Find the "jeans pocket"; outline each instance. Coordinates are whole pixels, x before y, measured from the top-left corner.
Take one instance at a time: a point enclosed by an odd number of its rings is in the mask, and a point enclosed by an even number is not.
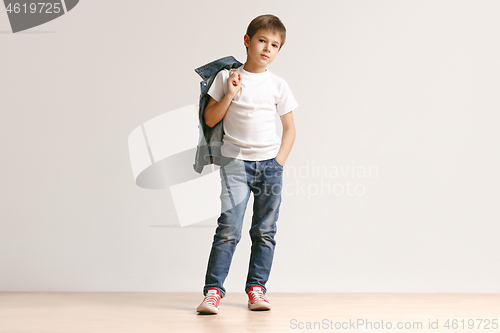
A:
[[[282,169],[285,167],[280,164],[279,163],[276,159],[277,158],[273,158],[273,160],[276,166]]]

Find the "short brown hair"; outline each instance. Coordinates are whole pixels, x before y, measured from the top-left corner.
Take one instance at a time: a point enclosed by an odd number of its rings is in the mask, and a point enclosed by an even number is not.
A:
[[[259,29],[265,29],[270,30],[280,35],[281,39],[280,48],[284,45],[286,37],[286,29],[285,27],[279,18],[271,14],[265,14],[267,15],[262,15],[255,18],[251,21],[247,29],[246,33],[251,39]]]

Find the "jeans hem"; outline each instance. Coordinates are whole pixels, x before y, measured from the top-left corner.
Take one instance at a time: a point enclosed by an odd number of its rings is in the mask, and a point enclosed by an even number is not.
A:
[[[266,286],[263,286],[257,283],[252,283],[254,284],[247,285],[245,288],[245,292],[247,295],[250,288],[256,285],[262,287],[264,295],[265,295],[267,291],[265,287]]]
[[[221,299],[225,297],[225,292],[223,292],[220,288],[216,287],[205,287],[203,291],[203,295],[206,296],[208,289],[214,288],[218,290],[220,295],[221,295]]]

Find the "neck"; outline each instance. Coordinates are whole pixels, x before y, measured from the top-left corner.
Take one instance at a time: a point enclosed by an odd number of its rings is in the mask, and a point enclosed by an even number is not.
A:
[[[249,63],[248,59],[247,61],[244,65],[243,69],[248,72],[255,73],[262,73],[266,71],[268,69],[264,66],[261,66]]]

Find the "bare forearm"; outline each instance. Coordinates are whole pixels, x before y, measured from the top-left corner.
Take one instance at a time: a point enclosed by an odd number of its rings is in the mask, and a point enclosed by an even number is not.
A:
[[[204,114],[205,121],[208,126],[211,127],[215,126],[219,121],[223,119],[231,103],[233,97],[228,93],[219,101],[219,102],[211,106],[206,108]]]
[[[277,161],[282,165],[284,165],[293,146],[295,139],[296,135],[296,131],[295,128],[291,128],[284,131],[283,131],[281,144],[280,149],[276,157]]]

